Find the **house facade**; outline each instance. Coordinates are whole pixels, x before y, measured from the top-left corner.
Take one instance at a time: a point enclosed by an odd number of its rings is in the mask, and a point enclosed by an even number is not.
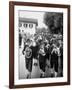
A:
[[[25,18],[19,18],[19,32],[24,33],[26,33],[35,34],[37,25],[38,25],[38,23],[37,19]]]

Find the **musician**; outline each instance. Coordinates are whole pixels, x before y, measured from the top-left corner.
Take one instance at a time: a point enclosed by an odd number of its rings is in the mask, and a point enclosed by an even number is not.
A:
[[[45,73],[45,77],[51,77],[51,71],[50,58],[50,44],[48,42],[47,45],[45,47],[46,56],[46,60]]]
[[[52,77],[57,76],[58,70],[58,61],[59,55],[58,57],[59,53],[59,50],[55,44],[53,44],[53,49],[51,53],[51,60],[50,61],[52,73]],[[54,73],[55,70],[55,75]]]
[[[32,54],[34,59],[38,59],[38,57],[39,45],[34,41],[33,40],[32,45],[33,54]]]
[[[46,57],[49,61],[50,59],[50,45],[48,44],[47,43],[45,47]]]
[[[46,60],[46,56],[44,44],[43,43],[40,47],[39,52],[39,64],[41,71],[42,69],[41,76],[39,77],[44,77],[45,72]]]
[[[27,74],[27,78],[31,78],[32,65],[33,59],[33,54],[32,56],[33,52],[31,44],[30,39],[28,39],[23,50],[24,51],[22,51],[25,56],[26,68],[26,69],[30,72],[28,76]]]
[[[60,76],[63,76],[63,45],[61,43],[60,50],[60,66],[61,72]]]

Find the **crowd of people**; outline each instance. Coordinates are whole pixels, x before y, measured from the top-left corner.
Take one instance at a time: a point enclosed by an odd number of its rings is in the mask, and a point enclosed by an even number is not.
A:
[[[26,56],[25,57],[26,68],[30,73],[31,74],[27,75],[27,78],[31,78],[32,67],[33,59],[34,59],[38,60],[39,64],[39,67],[41,71],[40,78],[53,77],[63,77],[63,43],[62,39],[58,39],[57,37],[52,37],[49,39],[46,38],[43,34],[39,34],[37,37],[36,33],[32,38],[27,38],[25,34],[24,39],[21,35],[20,33],[19,38],[19,46],[21,49],[22,38],[24,42],[23,51],[22,49],[22,54]],[[37,63],[34,64],[37,65]]]

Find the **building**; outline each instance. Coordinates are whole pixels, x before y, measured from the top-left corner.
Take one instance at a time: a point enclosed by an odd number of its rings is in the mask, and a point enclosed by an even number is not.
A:
[[[36,25],[37,27],[38,23],[37,19],[25,18],[21,18],[20,16],[19,21],[19,31],[23,33],[23,32],[26,33],[35,34],[36,30]]]

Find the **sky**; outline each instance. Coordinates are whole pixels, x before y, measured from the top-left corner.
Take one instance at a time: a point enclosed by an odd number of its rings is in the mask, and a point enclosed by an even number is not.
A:
[[[31,11],[27,11],[23,10],[25,11],[19,11],[19,17],[30,18],[37,19],[38,21],[38,27],[40,28],[45,27],[46,29],[46,26],[43,22],[43,20],[45,12],[39,12]]]

